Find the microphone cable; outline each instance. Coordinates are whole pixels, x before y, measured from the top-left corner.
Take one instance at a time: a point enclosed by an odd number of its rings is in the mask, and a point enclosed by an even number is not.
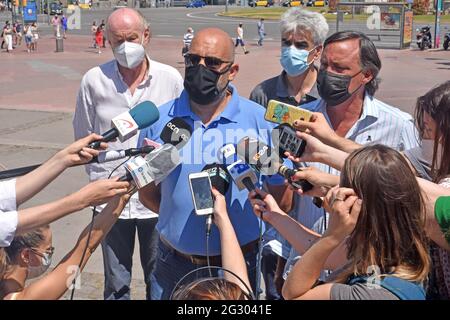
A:
[[[213,217],[211,213],[210,215],[207,216],[206,221],[206,256],[208,269],[210,277],[212,277],[212,274],[210,260],[209,247],[209,243],[211,231],[212,221]]]
[[[263,213],[261,210],[259,225],[259,233],[258,252],[256,264],[256,281],[255,296],[256,300],[259,300],[261,283],[261,270],[262,250],[263,246],[262,245],[263,232],[262,229],[263,217]]]
[[[86,244],[76,272],[77,272],[76,277],[73,279],[72,284],[72,290],[70,298],[70,300],[73,300],[76,287],[75,283],[77,278],[78,278],[81,273],[81,267],[87,251],[93,228],[96,212],[96,206],[93,207],[93,208],[91,220],[89,227],[88,235]],[[126,160],[122,162],[111,171],[107,179],[110,179],[113,173],[121,166],[131,159],[130,155]]]

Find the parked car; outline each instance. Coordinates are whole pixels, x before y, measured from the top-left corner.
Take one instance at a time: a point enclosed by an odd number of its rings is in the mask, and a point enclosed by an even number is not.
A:
[[[328,0],[308,0],[306,4],[306,6],[311,7],[319,7],[328,6]]]
[[[190,1],[186,4],[186,8],[201,8],[207,5],[206,4],[203,0],[192,0]]]
[[[261,7],[259,6],[267,7],[275,5],[273,0],[251,0],[248,2],[249,6],[254,7]]]
[[[50,10],[50,15],[60,15],[63,13],[62,6],[62,5],[56,2],[53,2],[49,4]],[[43,11],[44,11],[45,14],[48,14],[47,6],[45,6]]]
[[[282,1],[282,6],[287,7],[293,7],[302,6],[304,4],[303,1],[304,0],[299,1],[301,0],[287,0],[283,2]]]

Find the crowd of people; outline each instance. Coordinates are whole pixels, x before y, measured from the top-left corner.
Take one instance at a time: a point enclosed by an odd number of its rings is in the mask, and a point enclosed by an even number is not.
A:
[[[264,278],[266,300],[312,299],[331,300],[401,300],[450,299],[450,81],[439,84],[417,98],[414,117],[376,98],[382,62],[372,41],[362,32],[344,31],[329,35],[328,24],[321,14],[297,8],[288,9],[281,18],[280,74],[257,84],[247,100],[232,83],[239,73],[239,65],[235,59],[235,48],[240,44],[246,53],[242,31],[237,30],[240,40],[235,43],[228,34],[219,28],[189,29],[184,40],[185,78],[173,67],[152,60],[147,53],[151,32],[145,17],[136,10],[123,8],[113,11],[102,28],[93,24],[96,46],[103,44],[97,33],[98,28],[104,31],[115,58],[88,71],[81,81],[73,123],[76,141],[29,174],[0,184],[0,299],[59,299],[68,288],[69,266],[78,265],[82,269],[97,246],[101,243],[105,274],[104,299],[130,299],[132,259],[137,234],[141,264],[144,272],[147,299],[220,300],[246,300],[258,297],[260,272]],[[258,176],[255,190],[247,191],[231,181],[228,190],[220,192],[214,185],[211,191],[214,200],[213,226],[205,232],[208,217],[196,215],[189,191],[189,174],[202,172],[204,166],[223,161],[225,168],[237,159],[217,156],[226,144],[235,144],[248,136],[277,147],[272,135],[276,124],[264,120],[270,99],[305,109],[312,113],[311,121],[296,119],[292,127],[297,137],[307,142],[303,154],[284,153],[273,157],[296,170],[289,182],[280,175]],[[148,99],[158,106],[159,120],[127,140],[102,143],[101,148],[124,149],[144,146],[149,140],[162,144],[167,143],[161,133],[181,122],[191,128],[189,139],[178,148],[182,162],[163,181],[153,182],[138,190],[131,183],[108,177],[122,161],[87,163],[100,152],[87,146],[103,137],[97,134],[110,130],[111,119]],[[93,223],[83,230],[72,251],[46,275],[27,285],[26,280],[44,274],[50,266],[53,249],[49,223],[88,206],[94,207]],[[73,194],[49,204],[21,210],[16,208],[35,195],[67,168],[84,163],[91,183]],[[180,285],[186,276],[203,267],[210,268],[209,275]],[[310,190],[294,189],[292,181],[306,181],[312,186]],[[121,166],[116,173],[123,176],[124,170]]]
[[[2,32],[0,37],[2,40],[1,49],[6,49],[6,52],[11,53],[13,52],[13,50],[21,46],[23,39],[26,45],[27,52],[37,51],[38,45],[39,35],[39,31],[36,23],[35,22],[22,25],[18,20],[12,24],[8,21],[6,21],[4,27],[3,25]]]

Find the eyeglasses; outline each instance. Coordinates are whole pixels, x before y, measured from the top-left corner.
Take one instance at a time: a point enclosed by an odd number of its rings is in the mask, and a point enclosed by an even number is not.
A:
[[[211,70],[218,71],[223,64],[226,63],[231,64],[234,62],[232,61],[225,61],[215,57],[206,57],[194,54],[189,53],[185,55],[186,61],[186,66],[188,67],[193,66],[197,66],[203,58],[206,67]]]
[[[51,247],[48,249],[43,253],[34,248],[31,248],[32,251],[38,255],[42,257],[46,254],[47,254],[51,257],[53,255],[55,248],[53,247]]]

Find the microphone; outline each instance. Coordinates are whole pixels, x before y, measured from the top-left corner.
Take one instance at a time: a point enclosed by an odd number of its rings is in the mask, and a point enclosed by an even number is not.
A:
[[[179,117],[177,117],[170,120],[164,127],[161,133],[160,137],[163,142],[175,146],[179,150],[184,147],[184,145],[188,142],[191,137],[193,131],[190,125],[186,121]]]
[[[122,142],[123,142],[137,134],[138,130],[149,126],[156,122],[159,118],[159,112],[155,104],[149,101],[145,101],[140,103],[128,112],[122,113],[111,120],[111,129],[102,134],[103,139],[98,141],[93,142],[87,147],[97,149],[100,147],[101,142],[108,142],[117,138]]]
[[[237,152],[239,157],[248,164],[253,166],[258,171],[265,175],[273,175],[277,173],[285,177],[294,188],[301,189],[306,192],[312,189],[313,185],[306,180],[294,181],[290,178],[296,174],[297,170],[291,169],[284,165],[276,151],[258,140],[245,137],[238,143]]]
[[[211,185],[217,189],[222,195],[225,195],[229,189],[230,183],[230,175],[227,170],[224,166],[217,163],[216,163],[205,165],[201,172],[208,172],[210,177]]]
[[[240,191],[246,189],[250,192],[256,189],[255,185],[258,180],[255,172],[251,169],[249,165],[245,163],[241,160],[238,160],[227,167],[228,172],[231,177]]]
[[[225,163],[229,163],[229,161],[234,162],[238,160],[237,158],[236,160],[236,149],[234,144],[226,144],[219,149],[218,152],[217,159],[218,157],[219,162]]]
[[[124,150],[115,150],[100,152],[98,156],[91,160],[89,163],[93,163],[94,162],[99,163],[103,163],[111,161],[118,160],[131,156],[134,156],[143,154],[147,154],[151,152],[155,149],[155,147],[147,145],[140,148],[132,148]]]
[[[152,182],[158,184],[168,176],[181,162],[178,151],[173,145],[165,144],[153,151],[144,158],[140,156],[130,160],[125,164],[126,174],[119,179],[121,181],[129,181],[133,180],[138,188],[142,188]]]
[[[88,164],[94,163],[103,163],[111,161],[118,160],[131,156],[143,154],[147,154],[153,151],[156,148],[152,146],[146,146],[139,148],[132,148],[124,150],[113,150],[101,152],[98,156],[93,158]],[[8,179],[24,175],[34,170],[43,164],[35,165],[13,169],[8,170],[0,171],[0,180]]]
[[[272,130],[272,140],[275,147],[279,152],[279,156],[282,158],[288,158],[285,156],[285,152],[289,152],[295,157],[300,157],[303,153],[306,147],[306,141],[298,137],[297,137],[295,129],[288,124],[280,124]]]
[[[211,185],[216,189],[223,195],[227,194],[230,184],[230,176],[226,168],[222,165],[216,164],[218,163],[214,163],[205,166],[202,170],[202,172],[208,172],[210,177]],[[208,237],[211,232],[212,218],[212,214],[208,214],[206,221],[206,233]]]

